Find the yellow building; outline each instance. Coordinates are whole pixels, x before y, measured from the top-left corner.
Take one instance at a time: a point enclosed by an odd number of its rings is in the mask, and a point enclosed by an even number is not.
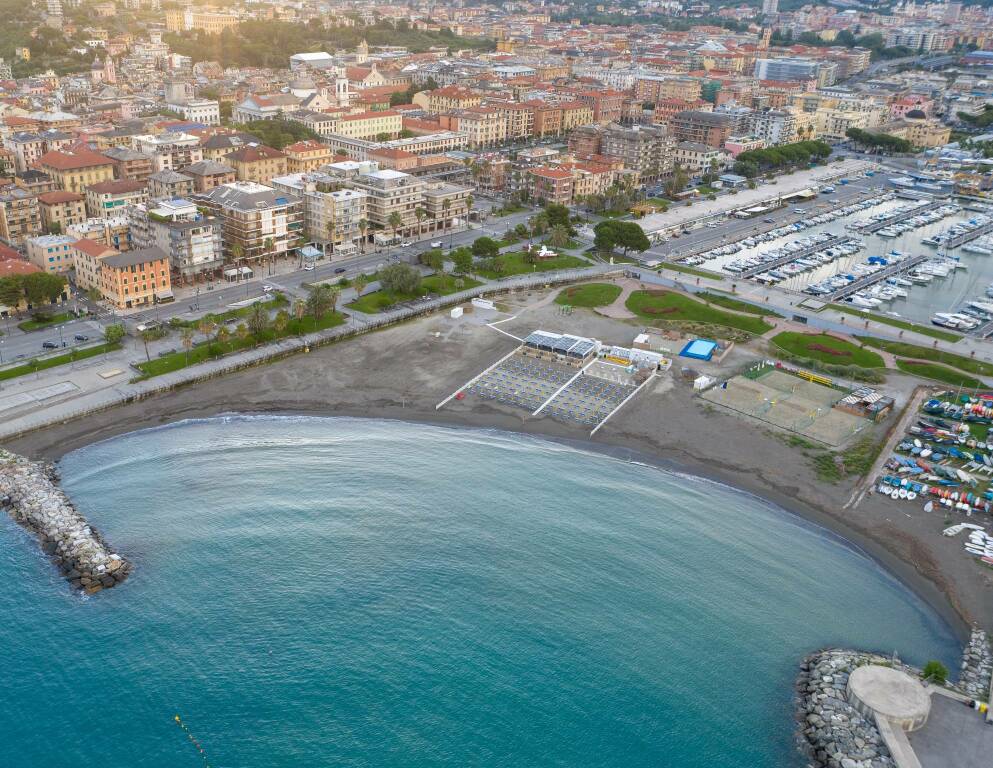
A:
[[[332,162],[334,158],[330,146],[317,141],[308,140],[299,142],[286,146],[283,150],[287,157],[289,174],[306,172],[317,169],[322,165]]]
[[[237,180],[256,182],[266,184],[274,177],[286,175],[288,171],[288,160],[286,154],[271,147],[259,144],[249,144],[225,156],[223,161],[235,169]]]
[[[107,156],[85,149],[77,149],[70,151],[51,151],[41,156],[37,163],[37,168],[50,176],[62,190],[79,194],[83,193],[86,187],[100,182],[114,180],[114,164]]]
[[[331,133],[355,139],[376,140],[383,135],[387,135],[391,139],[397,138],[403,127],[403,119],[400,113],[393,111],[379,111],[377,112],[367,112],[351,115],[344,115],[337,118],[332,126]]]

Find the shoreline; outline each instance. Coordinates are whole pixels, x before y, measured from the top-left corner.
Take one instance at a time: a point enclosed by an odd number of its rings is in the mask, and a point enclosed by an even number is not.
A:
[[[413,408],[345,409],[309,408],[240,406],[233,402],[224,408],[211,405],[186,409],[172,417],[163,418],[151,413],[141,420],[107,424],[101,431],[55,442],[33,439],[43,437],[51,428],[21,437],[15,444],[41,444],[40,452],[32,452],[32,457],[58,461],[66,454],[83,447],[134,432],[175,425],[187,420],[219,418],[225,416],[302,416],[400,421],[458,429],[494,430],[539,438],[624,461],[640,463],[666,471],[718,483],[735,491],[748,494],[783,514],[814,528],[871,560],[935,611],[965,646],[973,627],[946,593],[911,564],[889,550],[873,536],[852,526],[826,511],[789,495],[747,474],[704,464],[688,454],[683,460],[656,455],[640,446],[627,445],[601,432],[593,440],[583,440],[569,434],[567,428],[547,419],[523,422],[514,416],[494,411],[484,414],[439,411],[429,412]],[[117,409],[113,409],[97,416],[113,415]]]

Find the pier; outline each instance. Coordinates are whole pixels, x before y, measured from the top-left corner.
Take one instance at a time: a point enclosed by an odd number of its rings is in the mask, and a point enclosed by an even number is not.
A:
[[[948,204],[947,201],[932,201],[920,206],[916,206],[911,210],[899,210],[882,219],[870,221],[852,228],[861,234],[871,234],[900,221],[904,220],[909,217],[919,215],[941,207]]]
[[[823,301],[838,301],[878,283],[888,278],[907,271],[928,260],[930,257],[926,255],[917,255],[889,265],[878,271],[854,281],[832,293],[818,298]]]
[[[840,235],[842,236],[834,236],[829,239],[784,255],[760,265],[746,269],[734,276],[737,278],[747,279],[755,276],[814,253],[820,252],[832,247],[857,240],[850,236]]]
[[[980,237],[993,231],[993,218],[985,224],[979,226],[969,231],[948,239],[942,245],[947,249],[951,249],[972,241]]]

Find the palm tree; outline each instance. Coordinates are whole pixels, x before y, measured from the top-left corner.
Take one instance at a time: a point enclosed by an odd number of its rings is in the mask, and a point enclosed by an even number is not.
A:
[[[468,223],[474,203],[474,196],[470,193],[466,198],[467,209],[466,218]]]
[[[306,311],[306,304],[305,300],[299,298],[294,301],[293,308],[294,315],[297,321],[298,334],[302,334],[303,331],[302,326],[302,321]]]
[[[394,211],[389,214],[387,222],[393,233],[393,237],[391,239],[391,247],[397,236],[397,232],[403,225],[403,217],[398,211]],[[389,248],[387,254],[389,256]]]
[[[289,323],[290,317],[286,310],[279,310],[273,320],[273,328],[280,337],[284,334]]]
[[[144,348],[146,355],[146,360],[150,363],[150,357],[148,345],[148,341],[154,340],[155,334],[153,329],[148,329],[141,332],[141,338],[144,344]]]
[[[263,335],[268,330],[269,322],[268,310],[260,303],[255,303],[252,306],[248,319],[248,326],[252,334],[255,338],[256,342],[261,341]]]
[[[368,284],[368,282],[364,275],[360,274],[353,279],[352,284],[356,291],[356,295],[357,297],[361,296]]]
[[[414,212],[416,218],[418,223],[418,239],[422,238],[423,234],[422,223],[427,214],[426,210],[422,207],[417,207]]]
[[[218,344],[223,345],[227,345],[230,340],[231,333],[225,325],[221,325],[216,332],[215,339]]]
[[[239,281],[241,276],[240,270],[240,261],[244,258],[245,252],[244,248],[241,244],[236,242],[231,246],[230,251],[232,260],[236,268],[239,268],[236,277],[236,281]]]
[[[270,265],[270,275],[271,273],[271,267],[273,258],[274,242],[271,237],[266,237],[263,243],[264,257],[266,258],[266,262]]]
[[[203,317],[199,320],[197,328],[200,333],[207,339],[212,336],[217,326],[217,324],[213,316],[209,314]]]
[[[243,345],[250,335],[250,331],[246,324],[240,322],[236,327],[235,331],[235,335],[238,339],[241,344]]]
[[[335,313],[341,292],[340,288],[333,286],[329,288],[327,296],[328,297],[329,311],[332,315]]]
[[[448,218],[448,213],[451,207],[451,200],[447,198],[442,201],[442,207],[445,218],[444,223],[446,227],[450,229],[450,222]],[[453,232],[451,232],[450,243],[450,248],[453,243]]]
[[[358,228],[361,234],[361,249],[364,254],[366,242],[366,235],[368,227],[368,221],[364,218],[359,220],[358,224]]]
[[[194,332],[192,328],[184,328],[181,334],[181,339],[182,345],[185,351],[186,365],[189,366],[189,353],[193,346]]]

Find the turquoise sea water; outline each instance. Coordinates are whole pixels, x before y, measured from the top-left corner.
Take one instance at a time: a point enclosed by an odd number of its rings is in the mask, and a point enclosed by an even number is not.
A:
[[[347,419],[234,417],[136,433],[72,452],[62,462],[65,488],[111,543],[137,563],[134,576],[122,586],[87,599],[71,592],[26,533],[4,516],[0,525],[0,640],[2,672],[0,766],[161,766],[197,768],[204,761],[172,718],[179,713],[215,768],[323,766],[559,766],[773,767],[796,765],[790,702],[797,662],[805,652],[834,643],[893,651],[916,663],[935,657],[955,666],[959,649],[950,631],[930,609],[872,562],[823,532],[748,496],[722,486],[541,441],[499,433]]]

